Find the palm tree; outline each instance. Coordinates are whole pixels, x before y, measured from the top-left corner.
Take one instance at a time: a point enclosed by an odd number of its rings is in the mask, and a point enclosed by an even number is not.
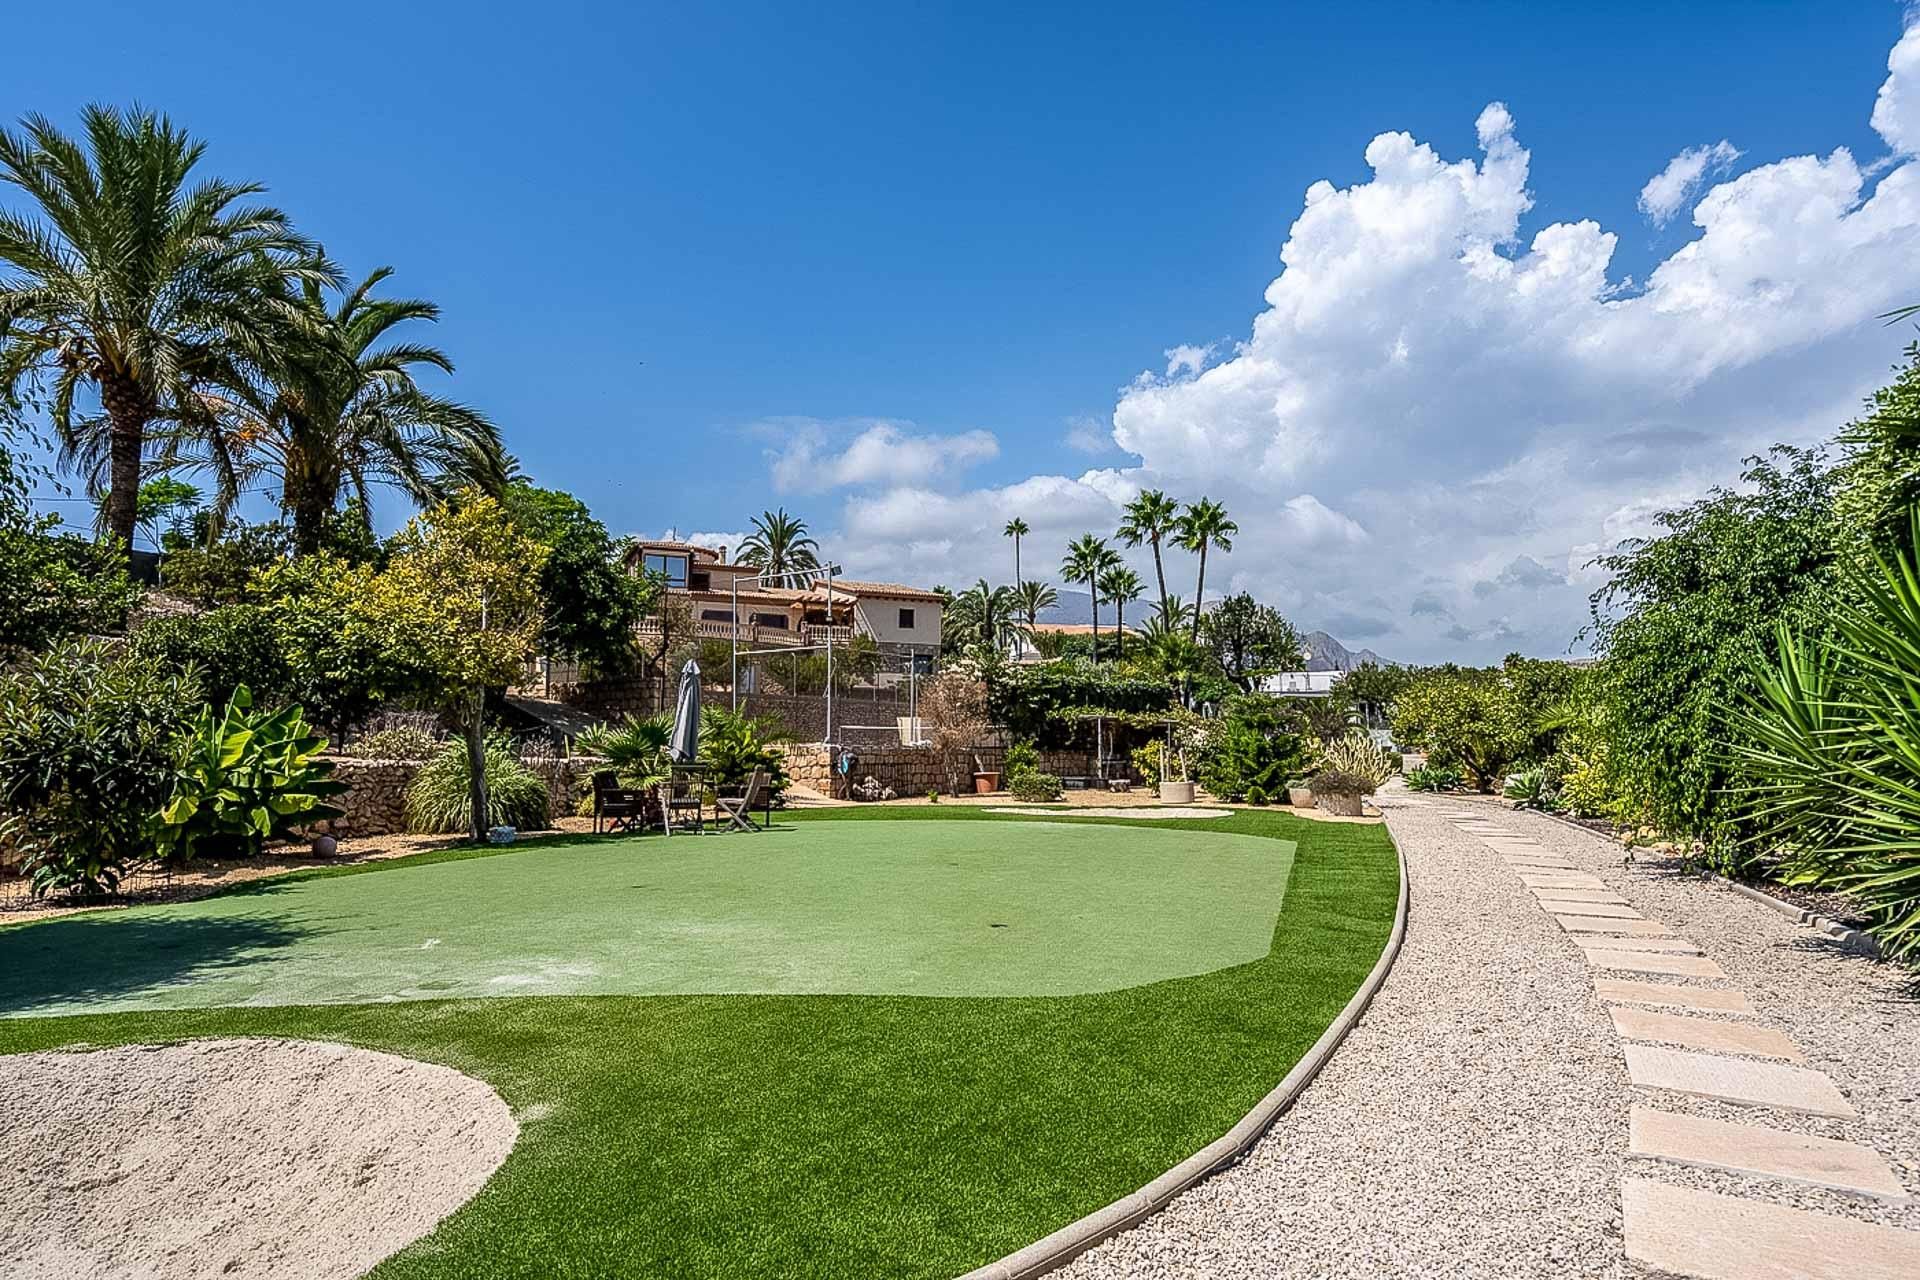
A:
[[[1038,613],[1058,604],[1057,592],[1048,584],[1039,580],[1025,580],[1016,587],[1019,611],[1024,618],[1029,631],[1038,626]]]
[[[1062,576],[1069,581],[1086,582],[1091,596],[1093,651],[1094,661],[1098,663],[1098,622],[1099,576],[1119,559],[1103,540],[1090,532],[1070,544],[1061,567]]]
[[[1014,540],[1016,579],[1016,590],[1022,581],[1020,562],[1020,539],[1032,531],[1022,518],[1016,516],[1007,522],[1003,528],[1003,536],[1010,537]]]
[[[251,480],[263,475],[276,479],[299,555],[318,551],[326,518],[335,511],[345,487],[370,511],[369,485],[391,483],[424,507],[469,486],[497,494],[515,464],[504,455],[497,428],[476,410],[422,391],[413,378],[416,366],[452,373],[453,363],[439,348],[385,340],[392,329],[411,320],[436,321],[440,309],[428,300],[372,298],[372,291],[393,272],[383,267],[349,290],[331,310],[318,284],[306,285],[300,299],[312,338],[296,343],[266,373],[261,385],[236,387],[211,426],[189,423],[178,429],[162,460],[168,466],[212,469],[220,486],[218,509],[224,512]]]
[[[1149,619],[1142,632],[1135,665],[1179,689],[1184,703],[1188,697],[1192,681],[1206,670],[1206,655],[1199,645],[1178,625],[1169,625],[1157,617]]]
[[[973,634],[978,645],[996,653],[1004,652],[1025,632],[1019,613],[1020,596],[1014,589],[1006,586],[992,587],[982,579],[954,599],[954,623],[960,635]]]
[[[0,216],[0,394],[42,374],[52,375],[52,421],[61,444],[61,464],[83,476],[91,493],[106,495],[106,531],[130,549],[143,461],[152,424],[205,415],[198,393],[203,384],[228,370],[265,367],[299,321],[287,285],[294,279],[337,284],[339,274],[278,210],[240,203],[264,188],[214,179],[188,181],[205,148],[161,115],[92,104],[83,110],[84,144],[68,137],[41,115],[24,117],[19,134],[0,129],[0,179],[23,190],[38,216],[0,212]],[[75,406],[83,388],[98,395],[98,414]]]
[[[739,547],[737,558],[740,563],[760,568],[765,574],[774,576],[819,568],[818,544],[809,534],[805,521],[790,516],[783,509],[764,513],[752,520],[754,531]]]
[[[1099,583],[1101,592],[1115,605],[1117,656],[1124,659],[1125,647],[1124,604],[1138,600],[1144,591],[1144,584],[1136,572],[1123,564],[1114,564],[1101,573]]]
[[[1177,522],[1177,543],[1184,549],[1198,555],[1198,572],[1191,635],[1197,642],[1200,618],[1204,599],[1204,582],[1208,547],[1216,547],[1225,553],[1232,550],[1232,536],[1239,532],[1237,524],[1230,519],[1224,506],[1203,496],[1200,500],[1189,505]]]
[[[1118,537],[1131,547],[1138,547],[1143,541],[1151,546],[1163,622],[1168,620],[1168,596],[1162,558],[1162,543],[1177,534],[1180,502],[1160,490],[1144,490],[1125,506],[1123,521],[1118,531]]]

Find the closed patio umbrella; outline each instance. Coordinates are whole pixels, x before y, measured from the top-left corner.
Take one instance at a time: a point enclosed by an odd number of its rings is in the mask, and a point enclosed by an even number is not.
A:
[[[670,756],[675,763],[689,765],[696,762],[698,754],[701,708],[700,669],[696,661],[689,659],[682,668],[676,701],[675,718],[669,744]]]

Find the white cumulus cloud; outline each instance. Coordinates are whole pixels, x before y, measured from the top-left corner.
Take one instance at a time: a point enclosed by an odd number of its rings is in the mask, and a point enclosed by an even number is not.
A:
[[[1125,380],[1112,417],[1112,442],[1139,459],[1133,467],[970,490],[916,480],[848,500],[844,513],[848,560],[945,581],[1007,580],[998,528],[1015,513],[1034,524],[1023,565],[1055,565],[1066,537],[1115,527],[1119,503],[1145,485],[1223,501],[1241,527],[1232,553],[1209,558],[1209,590],[1254,589],[1308,629],[1335,621],[1366,629],[1368,644],[1391,658],[1497,660],[1505,651],[1564,652],[1585,621],[1591,558],[1648,529],[1652,514],[1736,478],[1741,457],[1775,443],[1828,437],[1888,373],[1906,339],[1874,317],[1920,298],[1920,159],[1906,160],[1920,148],[1920,37],[1910,31],[1895,49],[1871,119],[1896,160],[1864,167],[1846,148],[1771,160],[1716,183],[1727,154],[1713,146],[1642,195],[1656,211],[1693,199],[1693,237],[1633,285],[1612,268],[1617,235],[1593,219],[1529,222],[1531,157],[1513,113],[1496,101],[1477,118],[1478,155],[1451,158],[1409,132],[1383,132],[1364,147],[1369,174],[1351,186],[1310,185],[1249,332],[1219,346],[1170,344],[1165,365]],[[1170,588],[1191,593],[1190,557],[1170,556]]]
[[[786,419],[767,432],[779,438],[770,455],[772,480],[780,492],[816,492],[855,486],[922,483],[998,457],[998,441],[991,432],[976,430],[947,435],[921,434],[889,421],[867,424],[843,442],[835,439],[846,432],[817,421]]]
[[[1706,177],[1727,173],[1742,153],[1725,139],[1710,145],[1687,148],[1673,157],[1662,171],[1649,180],[1639,193],[1638,206],[1656,225],[1665,225],[1699,189]]]

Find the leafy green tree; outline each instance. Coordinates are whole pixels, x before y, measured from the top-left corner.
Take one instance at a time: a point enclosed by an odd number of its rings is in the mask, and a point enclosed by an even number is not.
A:
[[[777,511],[764,512],[752,520],[753,530],[737,550],[736,557],[739,563],[756,567],[770,575],[788,574],[820,567],[818,543],[809,534],[805,521],[789,516],[782,507]]]
[[[1021,517],[1015,517],[1006,522],[1002,532],[1005,537],[1013,538],[1014,543],[1016,578],[1015,589],[1018,590],[1023,581],[1021,572],[1020,559],[1021,539],[1031,532],[1030,526]]]
[[[1261,677],[1282,671],[1298,670],[1303,646],[1298,630],[1276,609],[1259,603],[1249,593],[1243,592],[1223,599],[1200,618],[1200,638],[1225,675],[1246,691],[1253,691]]]
[[[636,630],[659,588],[656,581],[625,570],[619,545],[586,505],[570,494],[518,482],[508,486],[501,496],[502,506],[518,528],[549,551],[538,584],[546,605],[541,644],[549,654],[588,661],[604,671],[619,672],[632,666],[636,657]]]
[[[1603,657],[1600,691],[1613,766],[1625,789],[1622,799],[1629,811],[1665,832],[1717,841],[1737,838],[1728,804],[1730,777],[1725,753],[1715,746],[1727,736],[1722,708],[1743,702],[1756,691],[1754,672],[1775,659],[1774,622],[1784,620],[1800,635],[1821,636],[1836,601],[1835,476],[1819,453],[1782,446],[1746,462],[1744,489],[1717,490],[1687,507],[1659,513],[1660,536],[1630,542],[1597,563],[1612,576],[1592,598],[1594,646]]]
[[[125,559],[91,540],[59,532],[59,517],[35,515],[27,495],[28,473],[12,449],[26,431],[17,416],[18,402],[8,403],[5,388],[0,388],[0,660],[13,651],[40,648],[68,636],[119,631],[139,593],[127,577]]]
[[[1870,566],[1876,553],[1891,556],[1903,549],[1909,511],[1920,499],[1920,344],[1911,344],[1893,381],[1869,397],[1866,413],[1843,429],[1836,439],[1843,452],[1834,490],[1835,531],[1846,543],[1850,558]]]
[[[497,501],[469,490],[455,503],[435,507],[412,520],[394,539],[395,550],[385,570],[372,576],[355,610],[369,628],[385,631],[389,648],[414,654],[435,680],[466,740],[471,793],[472,837],[483,840],[488,806],[484,712],[486,689],[511,683],[537,643],[544,618],[538,579],[548,550],[520,531]]]
[[[1409,679],[1407,669],[1391,665],[1384,666],[1368,661],[1342,674],[1335,683],[1335,690],[1358,711],[1368,727],[1386,727],[1394,701]]]
[[[1123,521],[1118,530],[1118,537],[1130,547],[1137,547],[1144,543],[1151,547],[1156,578],[1157,595],[1162,621],[1172,626],[1162,553],[1163,544],[1178,536],[1179,528],[1180,502],[1159,490],[1144,490],[1124,507]]]
[[[139,626],[130,639],[133,652],[172,671],[198,673],[203,694],[213,705],[226,706],[243,687],[264,705],[273,706],[299,701],[296,678],[286,658],[274,606],[244,603],[224,605],[197,613],[157,617]]]
[[[1577,672],[1566,663],[1524,658],[1515,653],[1500,668],[1474,669],[1450,665],[1411,672],[1394,700],[1391,724],[1400,742],[1426,750],[1434,767],[1460,766],[1483,794],[1498,788],[1508,767],[1518,762],[1541,764],[1557,749],[1558,733],[1553,717],[1574,690]]]
[[[162,546],[163,528],[199,506],[202,498],[199,489],[173,476],[159,476],[141,483],[136,502],[136,530],[144,534],[157,547]],[[101,495],[99,510],[99,524],[105,528],[105,495]]]
[[[1124,611],[1127,604],[1139,599],[1144,590],[1144,585],[1136,572],[1123,564],[1115,563],[1099,575],[1099,590],[1115,607],[1116,657],[1123,661],[1125,657],[1125,628]]]
[[[1199,637],[1200,610],[1204,603],[1204,586],[1207,556],[1210,546],[1225,552],[1232,552],[1232,537],[1239,532],[1237,524],[1230,519],[1224,505],[1204,497],[1189,505],[1177,519],[1176,540],[1179,546],[1198,557],[1195,603],[1196,609],[1191,628],[1191,637],[1197,641]]]
[[[57,890],[89,897],[112,891],[127,867],[153,857],[158,810],[172,791],[177,739],[201,697],[192,676],[169,671],[130,652],[92,640],[72,640],[35,654],[0,674],[0,842],[22,856],[36,896]]]
[[[372,485],[397,486],[419,505],[431,504],[466,486],[497,494],[505,482],[507,466],[497,428],[475,409],[422,390],[415,377],[422,368],[451,374],[455,366],[443,350],[391,336],[400,325],[438,319],[439,307],[425,300],[375,298],[372,292],[393,273],[382,267],[344,293],[331,307],[319,283],[307,282],[294,305],[303,323],[256,377],[230,380],[220,416],[188,421],[171,433],[162,465],[211,470],[219,485],[218,505],[224,513],[242,490],[267,477],[277,483],[297,555],[314,554],[323,544],[326,523],[347,491],[370,513]]]
[[[162,116],[95,105],[83,110],[84,141],[75,141],[38,114],[25,117],[19,132],[0,130],[0,179],[22,190],[33,214],[0,213],[0,307],[0,389],[46,374],[52,381],[51,415],[65,463],[106,496],[106,529],[123,549],[132,546],[144,453],[153,425],[206,419],[211,411],[201,391],[242,368],[272,365],[298,329],[287,308],[290,280],[332,283],[338,274],[277,210],[243,204],[263,188],[215,179],[191,180],[204,148]],[[97,394],[101,412],[88,412],[79,401],[83,388]]]

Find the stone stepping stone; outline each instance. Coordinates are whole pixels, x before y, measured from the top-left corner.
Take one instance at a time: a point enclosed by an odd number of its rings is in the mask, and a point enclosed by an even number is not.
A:
[[[1676,1044],[1693,1049],[1804,1061],[1804,1056],[1790,1039],[1774,1028],[1750,1023],[1723,1022],[1702,1018],[1613,1005],[1609,1010],[1615,1029],[1623,1038]]]
[[[1614,891],[1610,890],[1535,888],[1530,891],[1543,903],[1552,902],[1597,902],[1627,905],[1626,900]]]
[[[1518,870],[1552,870],[1575,871],[1581,870],[1577,865],[1567,860],[1540,856],[1524,857],[1503,855],[1502,859],[1505,864]]]
[[[1550,907],[1557,922],[1569,933],[1664,937],[1673,937],[1673,929],[1660,922],[1643,919],[1620,919],[1565,915]]]
[[[1624,1234],[1627,1258],[1655,1269],[1708,1280],[1910,1280],[1920,1273],[1920,1233],[1747,1199],[1682,1188],[1640,1178],[1623,1179]]]
[[[1701,1009],[1746,1014],[1755,1012],[1745,993],[1737,990],[1683,986],[1630,980],[1598,978],[1594,984],[1597,995],[1603,1000]]]
[[[1716,962],[1703,956],[1674,955],[1640,952],[1617,948],[1591,948],[1584,951],[1590,967],[1643,973],[1714,978],[1723,978],[1727,976]]]
[[[1558,914],[1632,920],[1647,918],[1631,906],[1602,903],[1586,903],[1572,902],[1559,904],[1552,908]]]
[[[1598,877],[1588,873],[1559,873],[1546,871],[1530,872],[1523,871],[1518,873],[1523,884],[1531,888],[1564,888],[1603,889],[1607,887]]]
[[[1815,1114],[1850,1118],[1858,1115],[1826,1074],[1814,1069],[1629,1043],[1623,1046],[1631,1082],[1640,1087],[1665,1089],[1742,1104]]]
[[[1675,952],[1696,955],[1704,954],[1703,949],[1693,941],[1675,936],[1631,936],[1575,934],[1573,940],[1584,949],[1601,951],[1628,952]]]
[[[1630,1115],[1630,1154],[1686,1165],[1748,1173],[1888,1200],[1908,1200],[1910,1196],[1884,1157],[1871,1149],[1855,1143],[1668,1112],[1635,1105]]]

